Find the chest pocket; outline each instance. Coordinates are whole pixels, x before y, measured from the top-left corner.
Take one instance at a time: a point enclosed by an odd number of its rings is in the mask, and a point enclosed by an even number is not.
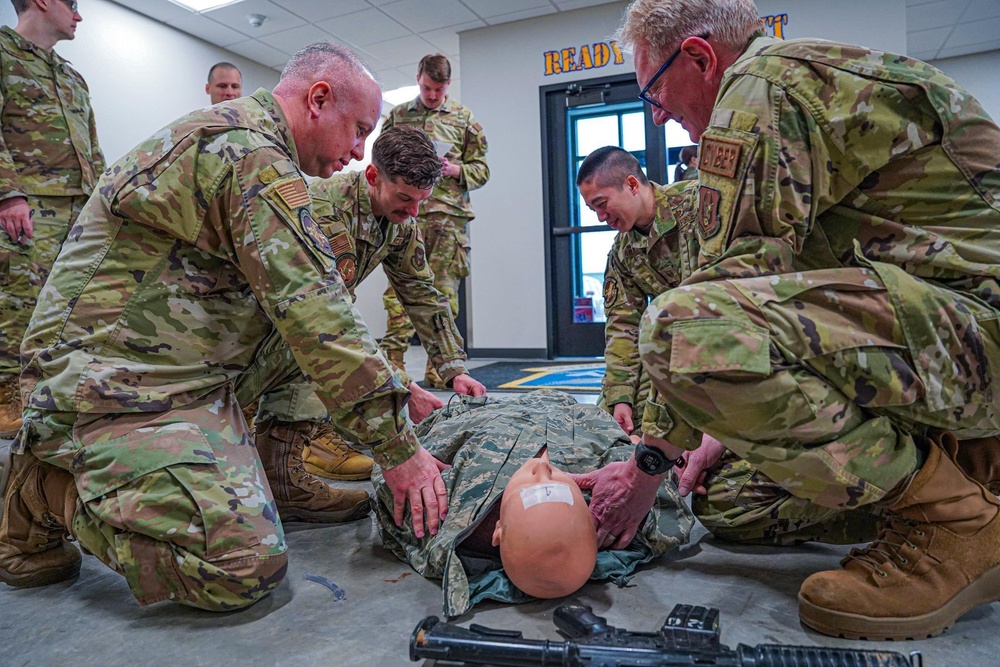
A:
[[[711,126],[702,136],[698,154],[699,182],[697,217],[697,231],[704,253],[709,256],[719,256],[733,232],[733,224],[740,207],[749,203],[743,201],[743,187],[759,138],[755,133],[730,128]]]
[[[6,119],[31,117],[37,120],[38,106],[57,104],[55,81],[49,72],[49,66],[31,53],[15,49],[8,45],[4,45],[0,54],[0,80],[5,101],[3,112]]]

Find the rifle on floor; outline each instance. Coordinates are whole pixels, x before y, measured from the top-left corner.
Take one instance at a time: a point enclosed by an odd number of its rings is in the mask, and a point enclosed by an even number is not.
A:
[[[920,652],[913,652],[908,657],[898,652],[763,644],[755,646],[740,644],[734,650],[720,644],[719,609],[677,604],[658,633],[633,632],[611,626],[586,605],[562,605],[555,610],[554,621],[558,629],[570,639],[566,642],[524,639],[520,631],[496,630],[472,623],[468,629],[442,621],[434,616],[427,617],[417,625],[410,642],[410,660],[430,659],[500,666],[637,667],[922,667]]]

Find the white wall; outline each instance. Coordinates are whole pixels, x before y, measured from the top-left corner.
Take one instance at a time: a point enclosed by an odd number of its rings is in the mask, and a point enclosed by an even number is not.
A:
[[[101,146],[110,164],[155,131],[174,119],[210,102],[204,90],[208,69],[218,61],[230,61],[242,70],[245,93],[250,94],[259,87],[273,88],[280,76],[277,71],[176,30],[107,0],[87,0],[80,9],[83,20],[78,27],[75,40],[59,42],[54,50],[70,61],[86,80],[91,92]],[[16,26],[16,14],[8,1],[0,3],[0,23]]]
[[[628,56],[624,64],[545,77],[543,52],[608,40],[619,24],[626,2],[621,2],[460,33],[463,92],[463,103],[470,107],[489,138],[490,183],[472,194],[476,220],[469,226],[472,245],[472,275],[468,285],[471,303],[470,348],[544,350],[547,344],[541,138],[539,87],[635,71]],[[852,42],[897,52],[906,51],[905,0],[840,0],[837,4],[820,0],[759,0],[761,14],[788,14],[788,21],[783,27],[786,38],[815,37]]]

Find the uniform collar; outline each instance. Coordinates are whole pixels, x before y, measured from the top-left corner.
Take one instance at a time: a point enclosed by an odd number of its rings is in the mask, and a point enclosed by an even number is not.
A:
[[[54,65],[59,64],[68,64],[69,62],[54,51],[54,49],[50,50],[43,49],[25,38],[10,27],[5,25],[0,28],[8,38],[12,40],[17,48],[21,50],[32,54]]]
[[[369,185],[363,171],[358,173],[354,186],[356,195],[358,223],[355,232],[355,238],[376,247],[380,247],[387,234],[386,226],[391,224],[386,218],[377,216],[373,213]]]
[[[741,62],[760,54],[761,52],[774,45],[782,43],[784,41],[767,35],[762,35],[751,40],[745,49],[736,60],[733,65]]]
[[[273,120],[277,133],[283,142],[295,164],[299,165],[299,159],[291,129],[283,110],[272,93],[263,88],[256,90],[251,96]]]
[[[677,222],[669,205],[666,192],[663,187],[655,183],[651,183],[654,190],[655,214],[654,220],[649,230],[648,239],[650,247],[659,239],[675,231],[677,227]]]

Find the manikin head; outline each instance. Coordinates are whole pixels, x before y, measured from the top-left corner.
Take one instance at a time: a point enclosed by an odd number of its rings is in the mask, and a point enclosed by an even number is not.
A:
[[[547,452],[526,462],[511,478],[504,491],[500,508],[500,516],[493,534],[493,546],[499,546],[504,571],[517,588],[529,595],[539,598],[554,598],[566,596],[576,591],[587,581],[595,566],[598,547],[595,528],[589,509],[577,484],[565,473],[551,466]]]
[[[210,100],[213,105],[226,100],[236,99],[242,96],[242,78],[240,70],[233,63],[221,62],[216,64],[209,70],[207,82],[205,88],[206,93],[210,95]]]
[[[373,213],[377,216],[385,216],[392,224],[400,224],[417,215],[420,204],[429,197],[436,182],[440,176],[442,166],[433,144],[422,129],[408,125],[395,125],[383,131],[374,142],[372,148],[372,163],[366,167],[365,176],[368,184]]]
[[[321,42],[306,47],[294,55],[286,65],[274,94],[290,126],[302,171],[309,175],[328,178],[354,160],[361,160],[364,156],[365,141],[374,129],[379,118],[382,102],[380,85],[368,66],[353,52],[336,44]]]
[[[611,145],[594,150],[581,164],[577,179],[577,186],[587,206],[595,212],[600,220],[619,232],[626,233],[635,227],[643,230],[649,227],[655,217],[655,199],[652,186],[643,172],[637,159],[625,150]]]

